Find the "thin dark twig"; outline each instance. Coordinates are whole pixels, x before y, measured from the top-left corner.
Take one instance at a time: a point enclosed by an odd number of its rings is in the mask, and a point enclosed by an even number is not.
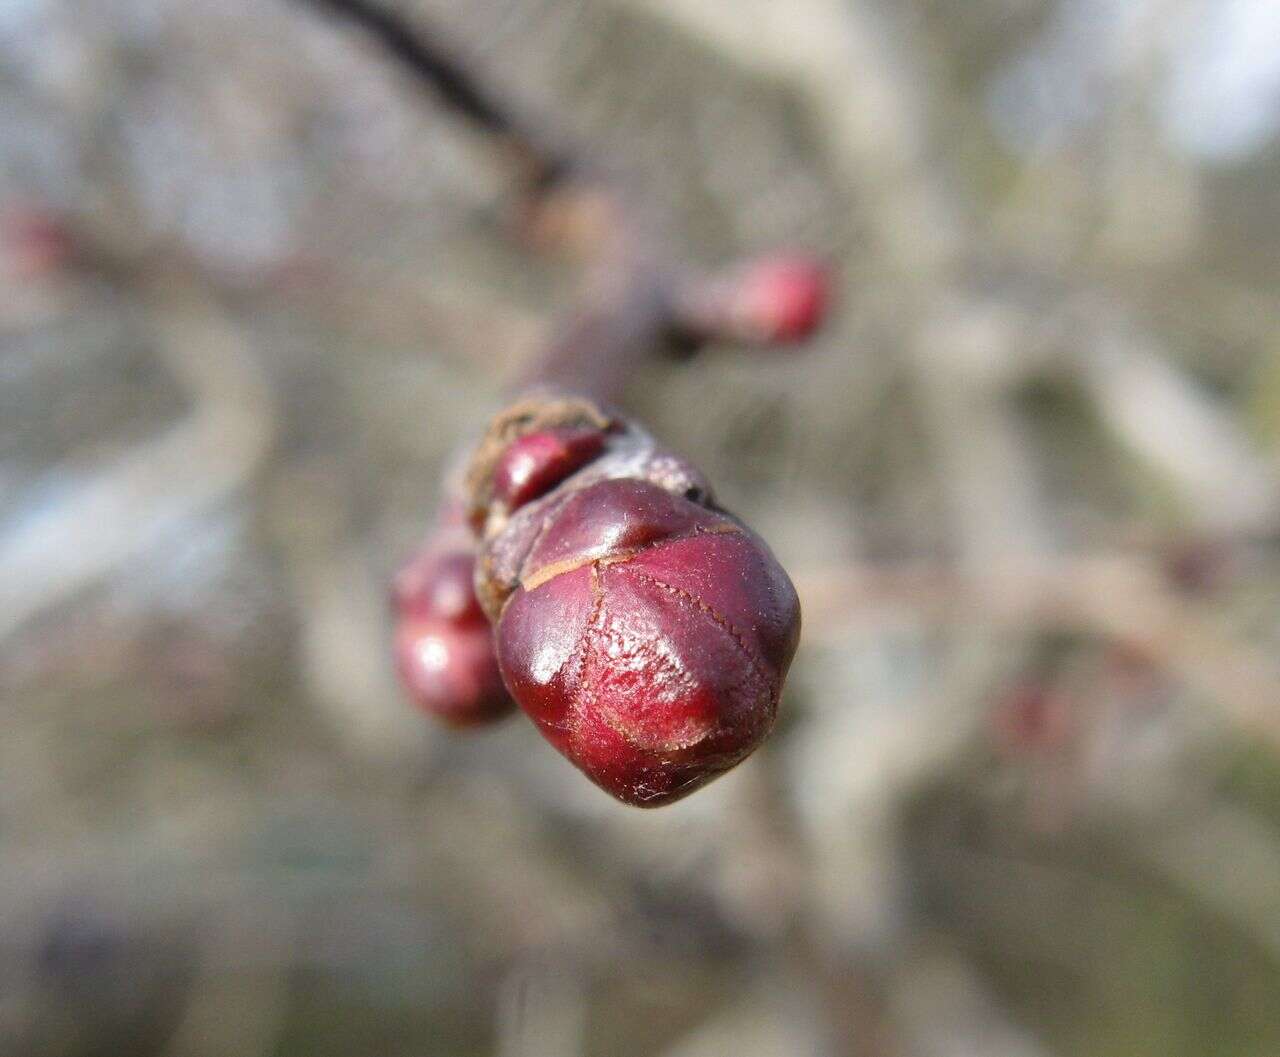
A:
[[[483,85],[449,53],[448,47],[422,26],[410,26],[399,14],[363,0],[304,0],[312,5],[349,19],[367,32],[410,72],[433,89],[449,107],[479,127],[512,147],[528,167],[530,180],[535,187],[544,188],[557,182],[578,165],[570,152],[551,143],[554,137],[536,130],[532,124],[517,114],[516,109]]]
[[[673,308],[667,287],[680,269],[652,251],[633,214],[641,207],[598,169],[591,170],[592,198],[583,200],[605,217],[592,224],[593,259],[589,295],[556,329],[546,348],[516,380],[516,391],[541,385],[575,391],[608,401],[614,400],[639,361],[663,346]],[[515,108],[499,101],[492,91],[461,66],[435,32],[408,25],[399,14],[363,0],[307,0],[315,6],[346,17],[363,27],[391,56],[432,87],[450,107],[499,140],[512,145],[528,169],[534,190],[547,191],[571,169],[580,177],[588,167],[567,152],[550,146],[552,136],[539,133],[518,117]]]
[[[525,220],[535,241],[576,251],[587,262],[585,289],[573,308],[565,313],[542,350],[516,379],[514,390],[549,389],[578,393],[609,404],[618,400],[638,365],[653,355],[690,356],[712,341],[724,340],[767,345],[791,341],[785,334],[756,333],[738,317],[734,290],[724,284],[707,283],[681,260],[664,233],[663,217],[606,166],[584,154],[569,150],[554,132],[544,134],[468,72],[434,31],[408,24],[402,14],[366,0],[308,0],[314,7],[348,18],[363,28],[395,59],[435,90],[449,106],[514,151],[534,192]],[[777,294],[783,308],[792,299],[784,289]]]

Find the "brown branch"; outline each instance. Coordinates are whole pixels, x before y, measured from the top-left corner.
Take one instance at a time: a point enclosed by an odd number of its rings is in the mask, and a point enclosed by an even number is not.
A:
[[[367,31],[394,59],[438,93],[448,106],[508,147],[531,179],[539,215],[527,218],[537,241],[590,246],[591,266],[582,303],[566,314],[546,345],[518,375],[512,388],[517,394],[537,387],[571,391],[612,403],[639,360],[655,351],[673,328],[674,304],[667,275],[677,270],[658,263],[640,249],[644,227],[635,220],[638,208],[616,181],[605,179],[597,169],[584,179],[587,166],[564,149],[550,146],[553,136],[538,131],[454,59],[435,34],[420,24],[412,27],[397,14],[364,0],[307,0],[318,8],[346,17]],[[553,187],[574,172],[575,194],[554,202]]]
[[[588,250],[591,264],[583,298],[555,330],[547,346],[516,379],[516,392],[542,387],[575,392],[608,402],[616,400],[629,377],[645,356],[676,353],[688,355],[716,340],[761,345],[792,342],[806,337],[817,324],[826,304],[826,274],[821,264],[788,254],[717,277],[700,277],[670,252],[662,220],[604,167],[589,163],[556,132],[545,132],[463,67],[430,29],[409,25],[400,15],[365,0],[308,0],[316,7],[348,18],[367,31],[389,55],[435,91],[447,105],[513,151],[534,192],[528,224],[536,240]]]
[[[305,0],[316,7],[348,19],[373,37],[389,56],[435,92],[448,107],[509,148],[520,163],[531,186],[543,191],[583,167],[574,154],[559,142],[558,136],[541,131],[535,123],[517,112],[517,108],[474,77],[433,33],[420,25],[412,26],[393,11],[361,0]]]

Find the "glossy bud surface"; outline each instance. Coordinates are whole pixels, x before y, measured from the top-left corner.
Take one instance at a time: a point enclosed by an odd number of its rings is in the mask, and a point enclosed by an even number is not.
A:
[[[400,679],[417,706],[451,726],[476,726],[508,715],[515,707],[504,687],[497,663],[492,631],[476,599],[473,587],[474,556],[465,549],[427,550],[402,570],[394,582],[393,598],[397,619],[394,643],[395,662]]]
[[[782,683],[798,642],[800,619],[795,589],[765,544],[732,517],[640,479],[598,480],[553,506],[521,565],[519,585],[505,602],[497,628],[498,658],[509,689],[550,742],[597,784],[622,801],[639,806],[658,806],[680,798],[733,767],[758,746],[773,726]]]
[[[513,510],[542,495],[598,456],[604,448],[605,436],[600,430],[588,428],[556,428],[528,434],[514,441],[503,454],[494,469],[493,496],[505,505],[508,510]]]

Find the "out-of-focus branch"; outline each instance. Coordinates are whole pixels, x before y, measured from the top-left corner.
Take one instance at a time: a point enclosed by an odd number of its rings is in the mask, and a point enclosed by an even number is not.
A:
[[[1196,527],[1211,534],[1252,534],[1274,527],[1280,514],[1280,483],[1274,468],[1250,445],[1240,429],[1195,382],[1167,360],[1141,333],[1123,334],[1117,326],[1103,333],[1078,359],[1079,372],[1102,417],[1119,439],[1169,480],[1185,500]]]
[[[1172,881],[1237,926],[1274,957],[1280,957],[1280,898],[1274,880],[1280,870],[1280,846],[1271,827],[1254,815],[1224,800],[1210,805],[1196,817],[1187,819],[1173,831],[1144,834],[1137,846],[1143,855]]]
[[[692,0],[656,0],[659,12],[747,65],[788,79],[804,94],[858,197],[874,239],[877,258],[898,289],[904,323],[917,332],[907,343],[945,466],[939,482],[948,497],[962,554],[980,564],[999,552],[1049,553],[1049,514],[1036,499],[1036,483],[1004,407],[1010,377],[986,382],[957,357],[953,333],[963,332],[967,316],[980,309],[958,265],[973,258],[995,262],[1007,253],[988,244],[970,221],[971,209],[958,181],[948,182],[934,145],[919,41],[893,4],[875,0],[801,0],[782,6],[759,0],[721,6]],[[1254,532],[1280,517],[1280,479],[1184,371],[1170,361],[1159,341],[1123,313],[1097,309],[1109,299],[1095,296],[1085,331],[1071,334],[1069,355],[1054,367],[1078,380],[1116,436],[1169,480],[1199,526],[1216,533]],[[985,358],[1015,371],[1048,366],[1026,361],[1025,348],[1034,320],[1022,290],[997,281],[998,269],[990,268],[987,300],[998,299],[1015,310],[1018,325],[988,336]],[[1049,303],[1059,305],[1079,298],[1068,278],[1051,275]]]
[[[187,418],[163,435],[134,448],[114,462],[86,475],[60,499],[22,522],[0,527],[0,638],[147,549],[182,522],[226,498],[249,479],[269,447],[274,424],[269,395],[258,364],[239,331],[199,285],[171,276],[153,282],[144,294],[155,312],[159,353],[189,394],[193,407]]]
[[[919,86],[928,81],[916,56],[903,42],[894,19],[907,19],[897,5],[833,0],[793,0],[785,5],[766,0],[738,0],[733,4],[710,4],[695,0],[633,0],[635,5],[657,12],[746,66],[792,82],[804,93],[838,164],[863,205],[882,264],[894,270],[896,280],[924,289],[947,278],[968,233],[966,215],[942,169],[931,159],[927,110]]]
[[[1098,636],[1136,650],[1154,666],[1201,692],[1232,723],[1280,746],[1280,722],[1273,704],[1280,699],[1280,670],[1269,658],[1221,633],[1196,602],[1181,595],[1149,553],[1119,553],[1056,558],[1050,563],[1012,563],[960,574],[944,566],[921,564],[900,567],[801,571],[796,579],[809,624],[832,636],[844,634],[861,615],[880,626],[896,612],[908,620],[947,620],[1019,628],[1031,627],[1066,628]]]

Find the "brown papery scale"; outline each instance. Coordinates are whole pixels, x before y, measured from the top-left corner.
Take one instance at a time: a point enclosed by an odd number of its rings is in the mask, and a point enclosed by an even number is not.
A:
[[[627,804],[652,807],[679,799],[735,766],[761,743],[773,726],[782,685],[798,641],[800,616],[796,590],[766,545],[739,520],[716,506],[704,476],[685,459],[661,447],[635,424],[609,415],[587,400],[533,397],[497,419],[473,462],[469,479],[473,500],[471,520],[481,534],[476,573],[477,595],[494,625],[499,663],[508,690],[549,741],[596,784]],[[555,482],[512,509],[495,483],[513,450],[554,451],[546,437],[581,436],[595,430],[594,455],[581,463],[568,453],[543,479]]]

